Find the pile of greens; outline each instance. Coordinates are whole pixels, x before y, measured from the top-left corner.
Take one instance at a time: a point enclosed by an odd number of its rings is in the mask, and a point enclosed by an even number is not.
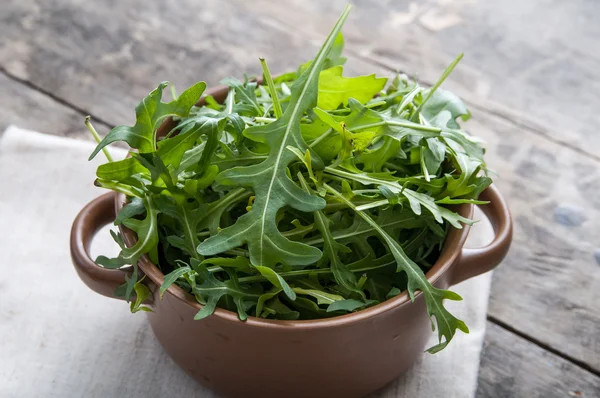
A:
[[[195,106],[206,86],[201,81],[168,102],[161,101],[167,83],[162,83],[137,106],[135,126],[116,126],[99,144],[89,159],[115,141],[126,141],[134,150],[129,158],[100,165],[96,185],[125,194],[129,200],[114,221],[136,232],[138,239],[133,247],[126,247],[120,234],[112,234],[123,250],[117,258],[98,257],[97,263],[110,269],[132,264],[133,275],[120,290],[128,300],[135,296],[131,311],[148,310],[140,304],[150,294],[138,277],[137,260],[145,254],[166,274],[161,294],[174,282],[203,304],[196,320],[211,315],[217,306],[237,312],[241,321],[250,316],[283,320],[324,318],[354,312],[382,302],[406,290],[413,299],[416,291],[423,292],[430,317],[435,318],[440,344],[428,350],[433,353],[445,347],[457,330],[468,332],[467,326],[444,308],[443,299],[461,300],[457,294],[431,286],[424,274],[437,259],[449,229],[472,223],[446,206],[474,202],[489,183],[480,143],[460,129],[456,119],[471,116],[463,103],[454,95],[438,88],[461,57],[454,62],[432,88],[425,88],[399,74],[390,82],[374,75],[344,78],[341,28],[349,13],[346,9],[313,60],[301,65],[297,71],[272,78],[266,63],[262,60],[264,85],[251,80],[224,79],[229,91],[223,105],[207,94],[201,107]],[[177,126],[164,137],[157,137],[157,128],[170,116]]]

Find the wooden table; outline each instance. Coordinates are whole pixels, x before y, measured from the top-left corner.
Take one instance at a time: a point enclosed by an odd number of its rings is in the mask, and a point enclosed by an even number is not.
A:
[[[345,29],[349,74],[402,70],[431,85],[457,53],[465,51],[465,59],[444,86],[464,97],[474,116],[467,129],[486,140],[488,164],[498,172],[497,184],[509,200],[515,220],[515,241],[508,257],[495,273],[477,395],[483,397],[600,397],[600,227],[600,110],[600,7],[587,0],[507,0],[500,2],[469,0],[390,1],[356,0],[356,7]],[[181,90],[199,79],[213,85],[227,75],[259,72],[258,56],[266,56],[273,71],[284,71],[310,58],[342,9],[345,1],[292,0],[287,2],[260,0],[150,1],[4,0],[0,6],[0,130],[11,124],[52,134],[88,139],[82,116],[90,114],[102,134],[115,124],[132,123],[134,105],[162,80],[169,79]]]

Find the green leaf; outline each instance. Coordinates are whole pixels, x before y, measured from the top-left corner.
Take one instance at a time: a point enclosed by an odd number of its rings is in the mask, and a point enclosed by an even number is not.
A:
[[[343,66],[335,66],[320,73],[318,89],[318,107],[325,110],[330,110],[337,109],[340,104],[347,105],[349,98],[354,98],[361,103],[365,103],[373,98],[375,94],[379,93],[383,88],[387,82],[387,78],[377,78],[374,74],[367,76],[361,76],[348,78],[342,76]]]
[[[469,225],[473,225],[473,221],[467,218],[460,216],[459,214],[444,207],[437,205],[433,198],[428,195],[405,188],[402,193],[408,200],[411,208],[416,215],[421,214],[421,205],[431,212],[437,222],[442,223],[444,219],[457,229],[462,229],[461,223]]]
[[[130,312],[135,313],[141,311],[148,312],[152,312],[152,309],[148,307],[142,305],[143,302],[150,297],[151,297],[151,293],[147,286],[143,282],[143,278],[134,284],[133,288],[135,292],[136,296],[135,302],[130,302]]]
[[[444,219],[451,223],[455,228],[462,229],[461,223],[472,225],[473,221],[463,217],[457,213],[436,204],[434,199],[430,196],[426,194],[414,191],[399,184],[398,179],[385,179],[380,176],[367,173],[358,174],[328,167],[325,167],[326,172],[353,180],[365,185],[375,185],[379,187],[386,187],[395,194],[404,196],[408,201],[413,212],[417,215],[421,215],[421,206],[427,208],[438,222],[442,223]],[[464,184],[464,180],[454,180],[451,176],[446,176],[453,181],[452,189],[459,190]],[[388,199],[383,203],[389,203]]]
[[[344,300],[336,301],[329,305],[326,312],[343,311],[352,312],[363,308],[377,302],[376,300],[370,300],[364,301],[353,299],[346,299]]]
[[[131,218],[144,213],[146,209],[144,201],[141,198],[133,197],[130,202],[126,203],[118,213],[114,221],[114,225],[118,225],[122,224],[124,220]]]
[[[229,268],[234,269],[241,272],[248,273],[252,273],[253,268],[251,267],[248,259],[244,257],[238,256],[234,258],[210,258],[203,261],[202,262],[203,265],[211,264],[225,268]]]
[[[337,301],[345,300],[342,296],[335,294],[329,293],[322,291],[313,289],[293,288],[293,291],[298,294],[310,296],[316,298],[319,305],[327,304],[328,305]]]
[[[264,277],[276,287],[283,290],[286,295],[292,300],[296,300],[296,294],[288,284],[277,272],[270,268],[262,266],[255,265],[254,268],[258,270]]]
[[[402,294],[401,293],[400,289],[394,287],[387,293],[386,298],[388,299],[392,298],[400,294]]]
[[[158,155],[166,166],[172,165],[175,169],[179,168],[186,151],[192,148],[202,133],[201,126],[192,126],[192,128],[184,133],[181,133],[176,136],[163,140],[158,143],[158,149],[157,153]]]
[[[211,315],[214,311],[220,299],[226,295],[230,296],[233,298],[237,308],[240,320],[245,320],[247,317],[244,307],[244,301],[247,300],[257,302],[260,296],[259,292],[255,289],[250,287],[242,287],[238,281],[234,272],[228,272],[230,279],[225,281],[221,281],[215,278],[212,274],[208,272],[205,266],[193,259],[192,262],[192,268],[197,268],[199,272],[203,282],[193,287],[193,292],[203,297],[206,303],[202,309],[197,313],[194,319],[199,320]]]
[[[250,211],[238,219],[234,225],[224,229],[218,234],[201,243],[197,250],[204,255],[214,255],[247,243],[252,264],[272,267],[279,262],[291,265],[300,265],[309,264],[319,259],[322,253],[316,248],[286,239],[277,228],[276,217],[278,210],[286,206],[303,211],[313,211],[323,208],[325,204],[323,199],[306,193],[289,178],[286,172],[287,166],[296,159],[295,155],[285,148],[292,145],[304,152],[308,148],[302,137],[300,129],[300,120],[306,111],[315,106],[317,98],[318,74],[349,12],[347,7],[309,67],[292,86],[290,101],[282,117],[270,124],[251,127],[245,130],[244,135],[255,142],[265,143],[270,147],[267,159],[258,165],[235,167],[221,173],[217,179],[221,184],[251,186],[257,198]],[[252,234],[247,233],[252,230]]]
[[[420,112],[424,106],[428,104],[435,94],[439,92],[439,88],[445,80],[451,73],[463,57],[465,55],[462,53],[457,56],[445,70],[440,77],[433,86],[429,89],[425,91],[426,96],[421,102],[418,107],[414,114],[415,118],[420,116]]]
[[[447,128],[454,129],[459,129],[460,127],[456,120],[459,116],[464,122],[472,116],[460,98],[448,91],[441,89],[437,89],[431,96],[429,100],[424,104],[421,110],[421,115],[432,125],[443,129]],[[429,94],[429,89],[424,91]]]
[[[237,79],[231,77],[223,79],[220,83],[228,86],[235,90],[236,96],[242,103],[251,106],[253,112],[252,116],[257,116],[264,114],[262,108],[258,102],[255,94],[256,84],[255,82],[251,82],[243,83]]]
[[[146,217],[142,220],[132,219],[130,218],[123,221],[123,225],[137,233],[137,242],[132,246],[123,250],[119,256],[130,264],[136,263],[141,255],[148,253],[158,244],[157,223],[157,217],[158,211],[149,196],[144,199],[144,203],[146,210]]]
[[[260,317],[263,311],[262,311],[266,301],[271,299],[278,295],[282,290],[280,289],[276,289],[276,290],[262,294],[259,298],[256,307],[256,317]]]
[[[363,212],[356,210],[356,206],[341,194],[329,186],[324,184],[327,190],[339,200],[343,202],[352,209],[362,218],[376,229],[381,237],[387,244],[397,263],[398,271],[404,271],[408,279],[407,289],[411,300],[414,300],[414,295],[416,290],[420,290],[424,295],[427,306],[427,310],[430,317],[435,317],[435,323],[437,324],[439,344],[427,350],[432,353],[443,349],[452,339],[457,329],[462,331],[468,334],[468,329],[464,322],[456,318],[443,306],[443,299],[456,300],[461,300],[460,296],[447,290],[439,289],[431,285],[418,265],[413,262],[404,252],[399,243],[395,240],[376,223],[370,216]]]
[[[142,300],[150,295],[141,282],[137,262],[144,254],[167,274],[159,291],[161,295],[174,283],[193,296],[202,307],[195,319],[207,317],[218,307],[237,312],[242,321],[250,315],[281,320],[328,318],[358,311],[406,292],[412,298],[421,291],[441,343],[429,352],[443,348],[464,325],[443,307],[443,299],[460,299],[454,293],[431,286],[424,275],[439,256],[450,228],[471,222],[450,209],[461,203],[479,204],[478,195],[490,185],[481,141],[460,129],[458,121],[470,115],[457,96],[438,89],[459,60],[455,60],[430,90],[400,74],[384,89],[384,79],[373,76],[344,77],[341,26],[349,13],[347,8],[314,59],[289,72],[270,80],[270,72],[263,62],[264,82],[263,86],[248,78],[224,80],[231,86],[222,105],[206,95],[206,106],[193,106],[197,84],[172,103],[162,103],[162,84],[136,108],[136,125],[116,127],[97,147],[122,139],[134,145],[129,158],[98,167],[96,185],[127,195],[128,201],[115,220],[138,233],[138,242],[128,249],[119,233],[111,233],[122,251],[117,258],[97,257],[99,265],[112,269],[132,264],[125,283],[117,290],[131,302],[131,311],[145,311]],[[164,137],[157,137],[156,128],[171,115],[175,127]]]
[[[474,204],[482,205],[487,204],[490,202],[488,201],[482,201],[474,199],[453,199],[447,196],[442,199],[434,201],[438,204],[443,204],[454,205],[467,203]]]
[[[184,248],[188,255],[196,258],[201,259],[196,250],[199,241],[197,235],[197,227],[204,215],[204,208],[195,205],[187,201],[177,202],[174,198],[164,195],[155,196],[154,202],[160,212],[169,216],[177,220],[181,229],[181,233],[180,237],[184,244],[179,248]]]
[[[322,261],[328,260],[335,279],[338,284],[348,290],[357,294],[366,299],[363,291],[358,288],[356,277],[343,262],[339,259],[339,253],[347,253],[352,251],[346,247],[336,242],[330,231],[330,226],[331,220],[328,219],[322,211],[314,211],[315,226],[321,233],[324,245],[324,255]],[[300,173],[299,178],[305,190],[310,193],[310,189]],[[312,174],[312,169],[309,158],[306,163],[309,173]]]
[[[98,178],[115,181],[126,182],[135,174],[148,174],[148,170],[144,167],[134,158],[127,158],[122,160],[103,164],[98,167],[96,174]]]
[[[267,84],[272,103],[275,116],[277,118],[281,117],[282,113],[282,109],[280,104],[275,86],[268,66],[264,58],[260,58],[261,65],[263,69],[264,80]]]
[[[138,149],[141,153],[154,151],[156,148],[156,131],[164,119],[170,116],[186,117],[194,104],[198,101],[206,86],[205,82],[199,82],[194,85],[183,92],[179,98],[171,102],[167,103],[162,102],[161,99],[163,90],[169,83],[163,82],[147,96],[142,101],[136,108],[136,122],[134,126],[127,126],[123,125],[113,128],[107,135],[98,145],[92,153],[89,159],[93,159],[100,150],[110,144],[117,141],[125,141],[133,148]]]
[[[165,276],[163,282],[160,287],[159,292],[161,299],[167,289],[181,277],[186,274],[192,271],[189,266],[184,266],[186,267],[177,268]]]
[[[278,319],[291,320],[295,320],[299,318],[300,313],[291,309],[280,301],[277,295],[271,299],[265,302],[264,307],[264,311],[262,311],[262,316],[265,317],[271,314]],[[298,300],[303,298],[297,298]],[[315,306],[317,305],[313,303]]]
[[[326,61],[325,61],[323,69],[328,69],[335,66],[345,64],[346,58],[342,56],[343,51],[345,42],[344,39],[343,34],[340,32],[336,37],[332,47],[328,54]]]

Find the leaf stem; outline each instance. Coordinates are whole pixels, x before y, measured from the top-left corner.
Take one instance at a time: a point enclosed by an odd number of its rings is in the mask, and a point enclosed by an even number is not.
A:
[[[415,112],[415,114],[419,114],[423,106],[432,96],[445,80],[452,72],[463,57],[465,53],[460,53],[452,62],[446,69],[438,80],[429,90],[427,95],[418,107]]]
[[[91,122],[91,118],[89,115],[85,117],[84,122],[86,126],[94,138],[97,143],[99,144],[102,140],[98,133],[94,127]],[[108,151],[107,148],[102,148],[102,150],[104,154],[109,162],[113,162],[113,158],[112,157]]]
[[[310,146],[311,148],[318,144],[322,141],[330,136],[334,131],[334,129],[333,128],[329,128],[327,131],[322,134],[309,144],[309,148]]]
[[[386,103],[386,101],[378,101],[376,102],[375,102],[364,105],[364,107],[369,109],[383,105],[387,104]]]
[[[437,133],[441,133],[442,129],[435,127],[426,126],[414,123],[406,123],[394,121],[382,121],[378,122],[362,125],[353,126],[351,131],[353,132],[357,130],[360,130],[387,125],[392,126],[397,126],[420,131],[424,131]]]
[[[257,117],[254,118],[255,121],[261,123],[269,124],[274,122],[278,119],[272,118],[270,118],[257,116]]]
[[[274,112],[275,116],[277,119],[281,117],[283,113],[282,110],[274,83],[266,60],[263,58],[259,58],[263,72],[264,79],[267,83],[268,88],[272,100]]]
[[[299,270],[279,272],[277,273],[283,278],[290,279],[314,274],[317,275],[328,275],[334,273],[330,268],[323,268],[319,269],[313,269]],[[353,273],[359,274],[367,272],[372,270],[387,267],[397,262],[393,259],[392,260],[384,263],[373,266],[367,266],[359,268],[352,269],[352,264],[349,264],[348,267]],[[267,280],[264,276],[260,275],[251,276],[239,278],[239,283],[249,283],[266,281]]]

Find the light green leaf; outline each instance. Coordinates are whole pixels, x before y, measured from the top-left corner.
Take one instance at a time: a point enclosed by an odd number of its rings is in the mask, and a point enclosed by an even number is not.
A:
[[[276,287],[283,290],[286,295],[292,300],[296,300],[296,295],[292,288],[288,284],[277,272],[270,268],[263,266],[254,265],[254,268],[258,270],[264,277]]]
[[[99,166],[96,173],[97,177],[102,179],[123,182],[127,182],[134,174],[149,174],[148,170],[144,167],[135,159],[130,157],[122,160],[103,164]]]
[[[374,95],[380,92],[387,82],[387,78],[377,78],[374,74],[367,76],[361,76],[348,78],[342,76],[343,66],[335,66],[320,73],[318,89],[318,107],[327,110],[332,110],[337,108],[341,104],[347,105],[349,98],[354,98],[361,103],[365,103],[372,99]]]
[[[298,294],[311,296],[317,299],[317,303],[320,305],[324,304],[328,305],[337,301],[345,300],[342,296],[335,294],[329,293],[322,291],[313,289],[293,288],[293,291]]]
[[[256,307],[256,317],[260,317],[263,311],[262,311],[266,301],[267,301],[273,298],[279,294],[282,290],[280,289],[276,289],[276,290],[262,294],[259,298]]]
[[[143,283],[143,279],[135,283],[133,288],[135,292],[136,296],[135,301],[130,303],[130,310],[132,313],[136,313],[140,311],[148,312],[152,312],[152,309],[148,307],[142,305],[142,303],[151,297],[151,293],[147,286]]]

